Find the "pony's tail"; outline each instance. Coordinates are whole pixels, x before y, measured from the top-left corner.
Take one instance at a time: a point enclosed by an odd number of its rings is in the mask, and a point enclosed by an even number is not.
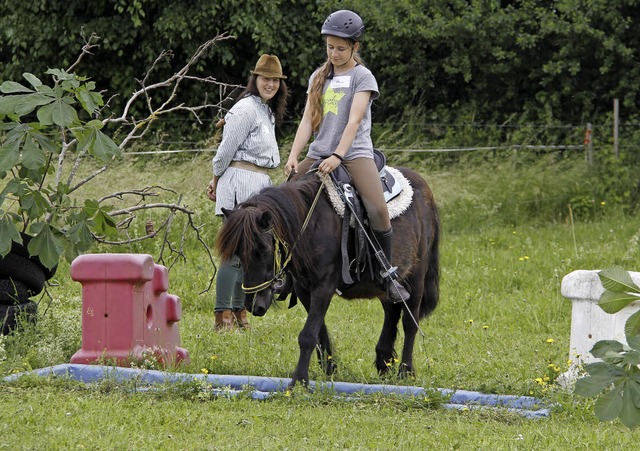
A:
[[[428,252],[429,258],[427,271],[425,277],[425,281],[423,295],[421,302],[419,314],[419,319],[426,317],[435,309],[439,301],[439,278],[440,274],[439,265],[439,256],[440,222],[438,213],[434,210],[433,234],[430,252]]]

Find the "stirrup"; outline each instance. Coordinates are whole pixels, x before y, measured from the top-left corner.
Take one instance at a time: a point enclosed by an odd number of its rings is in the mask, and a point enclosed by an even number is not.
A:
[[[391,279],[393,280],[397,279],[397,271],[398,267],[396,266],[390,266],[389,268],[383,271],[380,271],[380,276],[381,276],[383,280]]]

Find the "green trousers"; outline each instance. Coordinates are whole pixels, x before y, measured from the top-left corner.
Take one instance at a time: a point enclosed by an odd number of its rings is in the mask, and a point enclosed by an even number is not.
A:
[[[216,293],[215,312],[229,309],[236,310],[244,309],[244,293],[242,290],[242,270],[238,258],[236,256],[228,262],[222,263],[218,269],[216,280]]]

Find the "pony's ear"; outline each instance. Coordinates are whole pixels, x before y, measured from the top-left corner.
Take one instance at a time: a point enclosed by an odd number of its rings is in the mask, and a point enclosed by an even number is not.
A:
[[[221,209],[225,218],[228,218],[230,214],[231,214],[233,210],[227,209],[223,207]]]
[[[272,225],[272,218],[270,212],[266,211],[262,213],[262,214],[258,220],[258,225],[263,229],[270,229]]]

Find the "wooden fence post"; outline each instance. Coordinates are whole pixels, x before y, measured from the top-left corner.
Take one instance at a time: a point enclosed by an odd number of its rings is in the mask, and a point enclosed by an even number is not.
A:
[[[588,165],[592,165],[593,161],[593,149],[592,124],[588,122],[586,132],[585,130],[584,144],[586,147],[586,160]]]
[[[613,131],[614,151],[616,159],[620,158],[619,157],[619,145],[618,138],[619,116],[619,99],[615,98],[614,101],[614,111]]]

